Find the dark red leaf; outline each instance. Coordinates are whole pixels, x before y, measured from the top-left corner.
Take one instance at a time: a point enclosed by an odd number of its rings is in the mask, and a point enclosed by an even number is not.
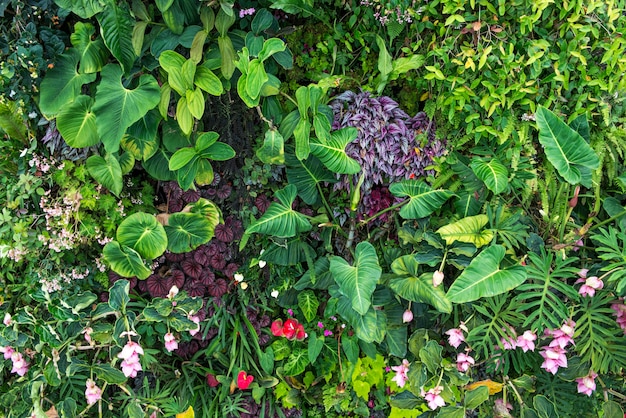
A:
[[[186,275],[195,279],[199,278],[201,273],[203,269],[202,265],[201,265],[195,261],[190,259],[185,259],[181,264],[182,270]]]
[[[162,297],[160,298],[166,297],[169,291],[171,286],[169,285],[168,280],[156,274],[152,274],[146,281],[147,289],[149,293],[152,297]]]
[[[234,233],[232,229],[228,226],[224,224],[219,224],[215,227],[215,231],[214,233],[216,238],[221,241],[225,243],[229,243],[233,241],[234,237]]]
[[[228,289],[228,285],[224,279],[216,279],[212,284],[208,286],[208,291],[211,296],[216,297],[220,297],[227,293]]]

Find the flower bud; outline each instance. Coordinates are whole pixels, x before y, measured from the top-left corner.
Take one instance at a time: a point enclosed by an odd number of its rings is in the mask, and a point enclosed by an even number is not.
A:
[[[433,273],[433,286],[436,287],[437,287],[442,284],[444,277],[444,273],[438,270]]]
[[[404,313],[402,319],[403,317],[403,323],[408,323],[412,321],[413,319],[413,314],[411,310],[407,309]]]

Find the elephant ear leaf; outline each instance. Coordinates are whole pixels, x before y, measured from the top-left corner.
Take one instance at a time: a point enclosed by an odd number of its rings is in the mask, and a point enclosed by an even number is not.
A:
[[[361,168],[358,162],[347,155],[345,149],[348,143],[352,142],[356,138],[358,133],[355,127],[348,127],[332,132],[330,140],[324,141],[318,138],[310,143],[311,153],[315,155],[327,168],[336,173],[343,174],[355,174],[359,172]]]
[[[75,101],[64,108],[57,116],[57,126],[59,131],[69,146],[76,148],[80,148],[92,146],[99,143],[100,139],[97,133],[96,120],[95,114],[91,111],[92,101],[91,97],[84,95],[80,95]]]
[[[541,106],[536,111],[536,120],[539,131],[539,141],[544,148],[547,157],[550,162],[557,170],[560,175],[570,184],[581,184],[587,187],[591,187],[591,170],[599,167],[599,158],[582,136],[575,130],[570,127],[552,112]]]
[[[453,223],[443,226],[436,231],[446,242],[449,245],[456,241],[474,244],[477,247],[481,247],[489,243],[493,238],[493,231],[489,230],[483,230],[483,228],[488,222],[488,216],[483,214],[479,215],[467,217]]]
[[[136,57],[132,43],[133,35],[132,33],[135,22],[127,5],[119,6],[114,1],[108,1],[106,6],[103,11],[98,17],[104,42],[113,55],[123,67],[125,74],[129,73],[135,61]]]
[[[415,180],[406,180],[390,184],[389,191],[396,196],[401,197],[407,196],[409,199],[408,203],[400,209],[400,215],[406,219],[416,219],[428,216],[443,205],[450,197],[455,195],[451,192],[446,190],[434,190],[423,182]]]
[[[505,166],[501,162],[494,158],[489,161],[485,161],[479,158],[474,158],[470,164],[470,166],[475,175],[483,181],[488,189],[492,191],[495,194],[499,194],[507,190],[508,184],[508,172]]]
[[[501,246],[491,246],[479,254],[461,274],[455,281],[449,289],[447,293],[447,298],[454,303],[464,303],[474,301],[481,298],[495,296],[509,291],[521,285],[527,278],[526,270],[523,266],[517,265],[501,269],[500,264],[505,255],[505,249]]]
[[[88,158],[86,162],[86,166],[89,173],[93,178],[108,189],[118,197],[121,192],[123,187],[122,170],[118,160],[111,154],[107,154],[105,158],[98,155],[94,155]]]

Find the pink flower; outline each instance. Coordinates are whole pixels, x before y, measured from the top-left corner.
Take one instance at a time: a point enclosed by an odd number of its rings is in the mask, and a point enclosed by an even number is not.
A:
[[[4,359],[6,360],[10,359],[12,354],[14,351],[14,349],[12,347],[8,346],[4,347],[0,346],[0,353],[3,353]]]
[[[403,323],[408,323],[412,321],[413,319],[413,314],[411,310],[407,309],[403,314]]]
[[[126,377],[136,377],[138,371],[142,371],[142,367],[139,361],[139,354],[143,355],[144,352],[141,346],[137,343],[133,341],[129,341],[124,347],[121,352],[117,356],[118,358],[123,359],[121,366],[123,372]]]
[[[501,343],[504,349],[507,350],[514,350],[517,346],[517,335],[515,329],[509,325],[508,329],[504,328],[502,329],[506,334],[508,330],[508,336],[501,338]]]
[[[443,390],[443,386],[437,386],[424,393],[423,388],[421,392],[428,404],[428,407],[432,410],[445,406],[445,402],[440,394]]]
[[[168,352],[172,352],[178,348],[178,343],[175,336],[170,332],[169,332],[164,335],[165,347]]]
[[[102,390],[101,390],[91,378],[86,381],[86,387],[85,394],[88,405],[92,405],[101,399]]]
[[[597,375],[594,371],[590,370],[588,375],[581,378],[577,378],[576,381],[578,385],[577,387],[578,393],[583,393],[589,396],[596,390],[596,386],[595,379]]]
[[[3,324],[7,327],[11,326],[13,324],[12,317],[8,312],[6,312],[3,320]]]
[[[21,353],[14,351],[11,355],[11,359],[13,363],[13,367],[10,373],[15,373],[19,375],[19,376],[23,376],[27,373],[29,364],[25,361]]]
[[[523,352],[534,351],[535,347],[534,341],[537,339],[537,335],[531,330],[526,330],[522,335],[517,337],[516,343],[518,347],[522,348]]]
[[[461,372],[467,372],[471,366],[475,365],[475,360],[470,356],[464,353],[459,353],[456,360],[457,364],[457,369]]]
[[[81,334],[84,334],[84,338],[87,342],[91,344],[92,343],[91,334],[93,331],[94,330],[90,327],[88,327],[81,331]]]
[[[564,348],[557,346],[552,347],[544,347],[540,354],[544,359],[544,361],[540,367],[553,374],[557,372],[559,367],[567,367],[567,359]]]
[[[407,373],[408,373],[410,363],[404,358],[401,365],[396,366],[392,366],[391,369],[397,373],[392,379],[398,386],[402,388],[406,383],[408,379]]]
[[[317,325],[318,327],[323,329],[324,327],[324,326],[323,322],[319,321]]]
[[[587,296],[592,297],[595,295],[595,290],[602,289],[604,284],[602,280],[595,276],[592,276],[585,279],[579,279],[576,283],[584,281],[585,282],[578,291],[583,297]]]
[[[200,330],[200,321],[199,317],[195,315],[189,314],[188,317],[190,320],[197,324],[197,326],[195,329],[189,330],[189,332],[191,336],[195,336]]]
[[[179,289],[177,286],[173,285],[169,291],[167,297],[167,298],[171,300],[179,293]]]
[[[326,330],[325,329],[324,334],[325,337],[332,336],[333,334],[331,330]]]
[[[442,284],[442,283],[444,279],[444,273],[438,270],[433,273],[433,286],[436,287],[437,287]]]
[[[455,348],[458,348],[465,340],[462,330],[459,328],[454,328],[445,332],[445,334],[449,336],[448,339],[449,344]]]
[[[616,318],[617,323],[626,335],[626,306],[623,302],[623,298],[620,298],[618,302],[612,304],[611,307],[615,312]]]
[[[569,320],[564,323],[560,329],[556,330],[551,330],[547,329],[544,331],[544,335],[554,337],[553,341],[549,344],[551,348],[552,347],[557,347],[564,348],[570,343],[575,344],[572,337],[574,333],[575,321]]]

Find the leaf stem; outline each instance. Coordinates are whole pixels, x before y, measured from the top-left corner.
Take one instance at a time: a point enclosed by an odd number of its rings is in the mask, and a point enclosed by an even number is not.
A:
[[[612,222],[617,219],[625,215],[626,215],[626,209],[618,214],[607,219],[592,226],[588,229],[588,233],[589,232],[608,223]]]
[[[406,204],[409,200],[406,200],[386,208],[378,212],[370,217],[366,219],[361,221],[362,224],[366,224],[387,212],[394,210]]]

